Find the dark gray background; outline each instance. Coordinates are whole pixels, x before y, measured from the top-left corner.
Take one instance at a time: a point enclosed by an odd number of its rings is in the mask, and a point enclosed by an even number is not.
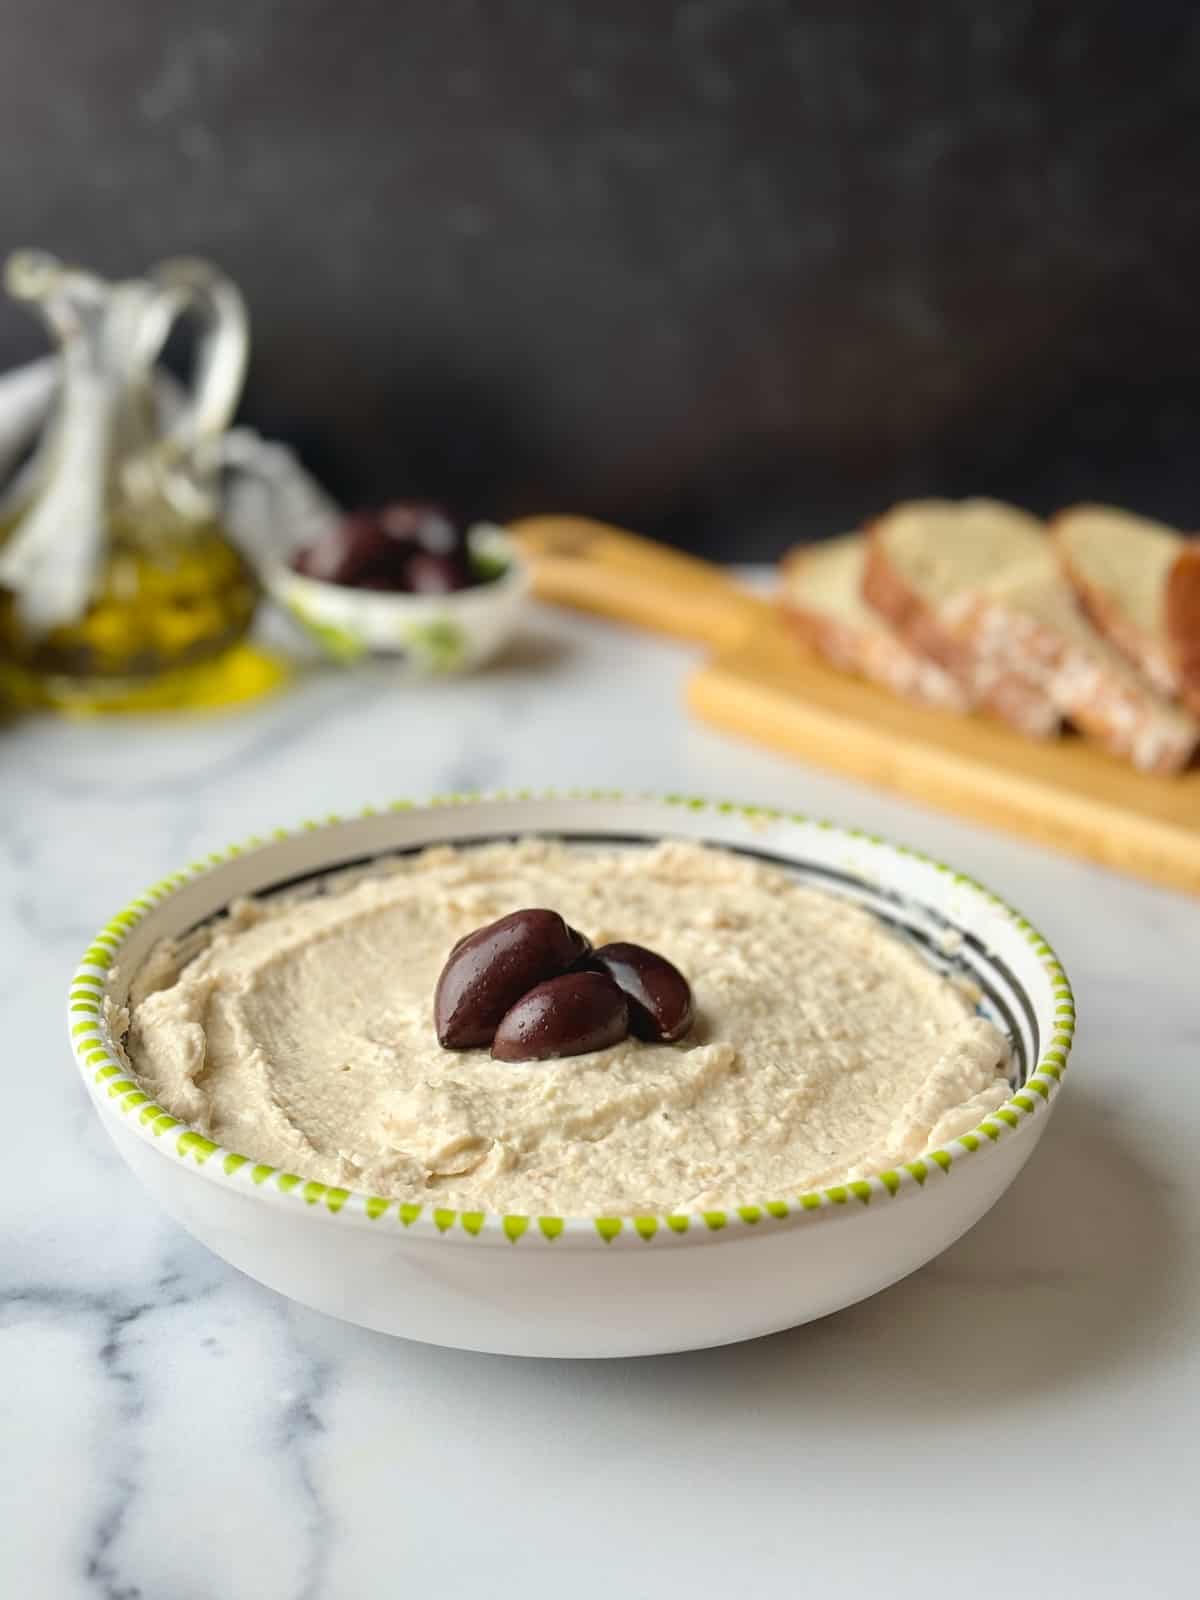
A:
[[[344,498],[417,491],[452,494],[475,512],[578,509],[723,554],[773,554],[795,537],[842,530],[902,494],[990,491],[1048,510],[1077,496],[1105,496],[1194,526],[1200,273],[1200,12],[1193,4],[788,4],[778,0],[429,0],[421,4],[5,0],[0,9],[0,208],[6,244],[41,244],[115,275],[179,250],[210,253],[243,283],[254,313],[255,349],[245,415],[293,441]],[[0,361],[32,355],[42,337],[23,311],[0,305]]]

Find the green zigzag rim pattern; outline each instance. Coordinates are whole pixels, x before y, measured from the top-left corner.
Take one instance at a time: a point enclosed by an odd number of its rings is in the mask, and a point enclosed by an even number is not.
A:
[[[192,880],[264,844],[260,834],[214,853],[153,884],[116,913],[92,940],[73,979],[68,1004],[72,1047],[82,1071],[127,1113],[134,1110],[156,1140],[175,1132],[175,1156],[202,1169],[217,1154],[223,1178],[267,1189],[334,1216],[358,1210],[372,1222],[380,1222],[393,1208],[405,1229],[427,1218],[438,1234],[476,1239],[497,1229],[512,1245],[533,1237],[552,1245],[569,1227],[589,1229],[606,1245],[624,1237],[644,1243],[690,1233],[694,1224],[713,1236],[733,1226],[749,1230],[770,1219],[781,1221],[848,1205],[852,1196],[866,1206],[878,1198],[889,1199],[930,1180],[930,1166],[948,1176],[956,1162],[1009,1135],[1050,1100],[1060,1085],[1075,1030],[1075,1000],[1064,970],[1048,941],[1019,912],[976,880],[908,846],[895,845],[877,834],[782,809],[676,794],[636,794],[601,787],[443,794],[424,802],[430,808],[530,800],[574,800],[619,803],[632,799],[763,822],[787,822],[837,832],[871,847],[881,847],[935,869],[1003,913],[1039,958],[1055,996],[1056,1030],[1021,1090],[955,1144],[872,1178],[781,1199],[744,1204],[728,1211],[629,1217],[527,1217],[426,1207],[314,1182],[225,1150],[154,1103],[125,1074],[129,1071],[114,1052],[100,1008],[107,974],[124,939],[161,900]],[[364,808],[349,820],[335,814],[271,831],[268,841],[283,841],[352,820],[415,810],[420,803],[402,799]]]

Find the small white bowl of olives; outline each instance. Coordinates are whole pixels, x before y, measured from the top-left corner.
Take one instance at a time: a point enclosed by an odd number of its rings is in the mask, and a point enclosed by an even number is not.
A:
[[[497,655],[513,636],[530,588],[529,570],[503,529],[488,523],[460,524],[442,507],[423,502],[394,502],[376,510],[348,514],[286,562],[274,562],[261,574],[268,593],[332,659],[349,664],[372,652],[397,657],[417,675],[435,675],[470,671]]]

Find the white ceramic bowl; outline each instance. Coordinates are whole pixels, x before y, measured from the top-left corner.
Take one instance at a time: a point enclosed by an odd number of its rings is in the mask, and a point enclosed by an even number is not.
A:
[[[625,1356],[715,1345],[769,1333],[824,1315],[880,1290],[930,1260],[978,1220],[1012,1182],[1044,1131],[1068,1057],[1075,1017],[1069,984],[1052,950],[1024,919],[978,883],[911,851],[815,820],[735,805],[593,794],[462,797],[326,821],[235,847],[155,885],[114,918],[91,945],[71,987],[72,1046],[93,1102],[121,1154],[147,1187],[188,1230],[237,1267],[287,1296],[360,1325],[420,1340],[483,1351],[546,1356]],[[157,939],[181,934],[221,912],[236,897],[289,888],[336,868],[443,841],[467,843],[533,832],[624,845],[662,837],[686,837],[768,857],[827,890],[863,902],[921,944],[934,964],[962,966],[982,988],[986,1011],[1013,1036],[1019,1078],[1010,1101],[973,1132],[919,1161],[861,1182],[804,1195],[753,1195],[731,1211],[667,1217],[523,1217],[415,1207],[313,1183],[224,1150],[148,1101],[114,1055],[101,1001],[123,1002],[132,975]]]
[[[370,652],[394,655],[416,676],[440,675],[474,670],[495,656],[511,640],[530,589],[529,568],[502,529],[480,523],[468,531],[472,560],[495,574],[490,581],[446,595],[415,595],[358,589],[305,577],[280,560],[262,566],[261,579],[270,596],[335,660],[350,663]]]

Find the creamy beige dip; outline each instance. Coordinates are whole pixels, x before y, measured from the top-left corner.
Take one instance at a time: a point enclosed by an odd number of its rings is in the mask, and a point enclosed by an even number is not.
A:
[[[305,899],[240,904],[195,947],[159,946],[134,982],[128,1009],[113,1019],[141,1087],[175,1115],[234,1150],[309,1178],[409,1201],[533,1214],[678,1211],[777,1198],[888,1168],[969,1129],[1007,1097],[1008,1041],[973,1010],[972,998],[861,910],[796,883],[782,870],[711,848],[667,841],[647,850],[577,849],[541,839],[469,849],[436,848]],[[494,1062],[485,1051],[448,1052],[438,1045],[430,1015],[436,978],[454,941],[482,924],[526,905],[555,908],[597,944],[618,939],[650,944],[682,968],[694,988],[698,1021],[685,1041],[656,1047],[633,1040],[588,1055],[516,1065]]]

